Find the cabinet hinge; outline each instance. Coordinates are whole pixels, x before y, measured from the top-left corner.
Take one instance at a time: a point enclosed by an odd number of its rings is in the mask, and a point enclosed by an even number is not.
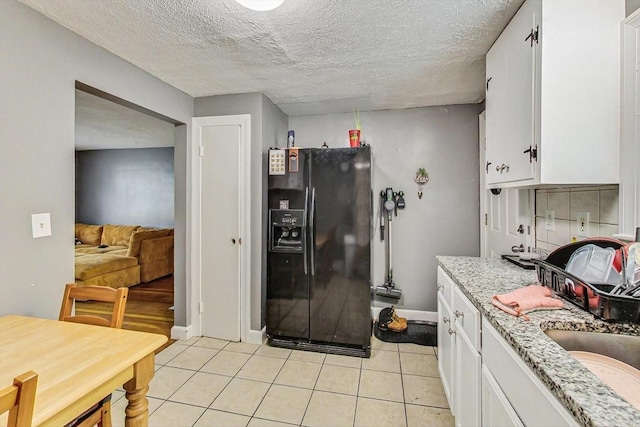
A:
[[[202,157],[204,156],[204,147],[205,146],[201,145],[199,147],[199,156]]]
[[[488,215],[486,212],[484,215],[484,224],[485,226],[488,225]]]
[[[537,160],[537,147],[530,146],[527,150],[524,150],[523,154],[529,154],[529,160],[531,164],[534,160]]]
[[[537,45],[538,44],[539,36],[539,26],[536,26],[536,29],[531,29],[531,31],[525,39],[525,41],[530,41],[530,46],[533,47],[534,41]]]

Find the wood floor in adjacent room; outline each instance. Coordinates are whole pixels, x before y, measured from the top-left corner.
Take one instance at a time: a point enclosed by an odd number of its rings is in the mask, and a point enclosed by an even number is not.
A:
[[[166,335],[169,339],[168,343],[156,351],[159,352],[174,341],[171,337],[171,329],[174,324],[174,276],[167,276],[147,283],[136,285],[129,288],[129,294],[124,317],[123,329],[156,333]],[[83,314],[99,315],[108,318],[111,311],[111,305],[107,303],[87,301],[89,302],[76,302],[76,313]]]

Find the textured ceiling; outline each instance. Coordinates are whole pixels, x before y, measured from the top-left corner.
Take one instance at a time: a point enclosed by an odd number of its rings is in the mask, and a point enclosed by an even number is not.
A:
[[[75,149],[79,151],[86,150],[174,147],[174,125],[129,108],[84,92],[76,90],[75,127]]]
[[[350,111],[357,107],[360,111],[480,102],[484,97],[484,55],[524,0],[286,0],[282,6],[270,12],[252,12],[232,0],[99,0],[20,0],[55,21],[194,97],[232,93],[263,92],[289,116]]]

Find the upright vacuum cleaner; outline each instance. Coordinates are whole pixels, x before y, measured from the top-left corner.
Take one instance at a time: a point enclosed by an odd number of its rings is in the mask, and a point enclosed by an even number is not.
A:
[[[392,236],[392,229],[391,225],[393,216],[397,216],[397,210],[405,208],[405,202],[402,191],[394,192],[392,188],[388,188],[380,192],[380,235],[381,241],[385,241],[385,227],[387,231],[385,250],[386,260],[386,275],[384,284],[376,287],[376,295],[396,299],[400,299],[402,295],[402,290],[396,288],[393,279],[392,254],[392,246],[391,242]]]

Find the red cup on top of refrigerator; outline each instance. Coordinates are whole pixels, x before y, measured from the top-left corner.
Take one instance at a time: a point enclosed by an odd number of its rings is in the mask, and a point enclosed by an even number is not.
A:
[[[360,146],[360,130],[349,130],[349,138],[350,146],[351,148],[355,148]]]

